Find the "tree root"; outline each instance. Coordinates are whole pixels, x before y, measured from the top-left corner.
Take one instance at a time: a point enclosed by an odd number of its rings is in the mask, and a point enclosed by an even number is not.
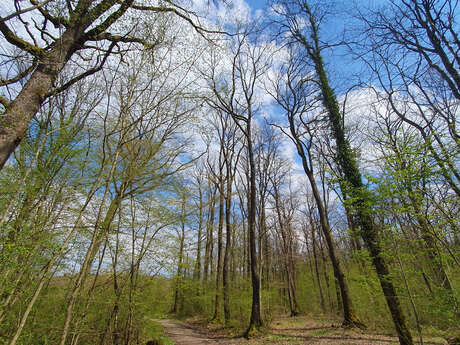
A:
[[[351,317],[344,320],[341,326],[342,328],[349,329],[357,328],[363,330],[367,329],[367,327],[359,318],[356,314],[352,313]]]

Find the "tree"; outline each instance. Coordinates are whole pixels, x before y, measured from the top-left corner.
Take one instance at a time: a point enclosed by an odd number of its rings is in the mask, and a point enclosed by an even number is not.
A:
[[[317,91],[308,84],[308,80],[305,76],[309,73],[304,64],[305,55],[295,46],[288,48],[289,57],[285,65],[280,68],[276,80],[273,80],[270,89],[272,96],[282,109],[287,120],[289,130],[285,130],[282,126],[278,126],[292,141],[302,162],[303,169],[309,181],[319,217],[322,232],[326,240],[329,254],[334,271],[334,275],[339,284],[344,317],[343,327],[356,327],[365,328],[365,326],[356,314],[353,307],[341,261],[336,253],[335,244],[332,237],[332,233],[327,214],[327,207],[318,188],[314,172],[314,163],[312,155],[312,147],[321,130],[321,122],[317,113]]]
[[[253,119],[257,113],[256,94],[257,83],[268,67],[268,61],[265,57],[269,46],[264,44],[258,45],[253,42],[249,42],[249,32],[247,28],[236,35],[231,47],[232,59],[231,71],[226,74],[220,74],[216,60],[210,67],[208,78],[209,87],[214,97],[206,99],[210,106],[230,115],[235,123],[244,135],[249,169],[249,183],[247,199],[249,244],[249,250],[251,266],[252,298],[252,305],[250,323],[245,336],[250,336],[263,326],[260,302],[261,289],[256,246],[256,168],[254,154]]]
[[[65,90],[77,82],[101,70],[111,55],[123,53],[123,44],[140,44],[149,49],[160,44],[164,38],[162,34],[163,27],[154,21],[152,26],[140,28],[135,24],[129,24],[129,16],[143,16],[171,14],[182,18],[201,34],[209,31],[201,27],[192,20],[189,12],[169,0],[166,5],[153,6],[136,4],[133,0],[103,0],[95,1],[85,0],[60,2],[55,0],[46,0],[42,2],[31,0],[31,6],[25,8],[22,1],[14,0],[14,10],[0,18],[0,31],[8,44],[20,53],[7,58],[6,64],[13,64],[18,55],[26,58],[31,62],[17,71],[16,75],[1,79],[0,86],[19,85],[19,92],[13,91],[11,99],[0,97],[0,102],[4,108],[0,123],[0,170],[23,138],[32,118],[37,112],[44,101],[49,97]],[[73,60],[78,67],[88,59],[87,54],[94,65],[85,67],[67,80],[59,81],[59,77],[64,69]],[[11,27],[13,21],[18,21],[28,36],[24,38],[15,33]],[[117,32],[116,23],[128,25],[123,32]],[[34,30],[29,30],[29,25],[34,26]]]
[[[84,161],[85,150],[80,149],[78,143],[85,139],[84,123],[100,102],[101,92],[90,91],[94,84],[86,85],[79,83],[73,92],[67,92],[50,99],[48,104],[43,104],[41,110],[32,123],[33,132],[29,134],[20,149],[15,154],[15,163],[3,170],[1,186],[2,192],[2,210],[0,222],[1,235],[0,268],[2,279],[0,283],[1,298],[0,319],[2,323],[17,302],[25,298],[38,277],[36,270],[46,266],[46,262],[52,258],[49,252],[59,241],[58,222],[64,215],[69,216],[68,208],[75,203],[75,191],[82,189],[72,187],[82,183],[88,186],[88,197],[92,196],[91,185],[98,184],[88,176],[83,176],[81,171],[90,168]],[[67,100],[73,96],[77,96],[75,103]]]
[[[214,238],[213,239],[215,214],[216,198],[217,189],[211,181],[212,180],[208,177],[209,184],[208,185],[208,214],[206,224],[206,239],[205,250],[204,267],[203,278],[205,285],[207,282],[211,271],[212,274],[212,257]]]
[[[451,282],[447,274],[440,249],[439,232],[436,228],[438,223],[432,216],[435,212],[428,197],[428,190],[436,188],[442,179],[436,168],[436,163],[432,158],[426,145],[417,134],[417,130],[400,119],[391,111],[380,113],[376,110],[376,143],[382,155],[383,160],[382,172],[387,178],[386,184],[392,188],[386,188],[382,183],[381,190],[381,198],[393,200],[398,200],[401,206],[394,206],[392,214],[400,223],[400,217],[406,213],[406,219],[413,219],[411,227],[414,235],[422,244],[432,268],[435,285],[445,290],[449,296],[448,301],[454,309],[459,307],[454,295]],[[449,188],[448,184],[444,181],[445,188]],[[433,291],[428,283],[429,291]],[[440,198],[436,195],[433,200]],[[444,207],[449,207],[447,202]]]
[[[318,86],[322,104],[326,112],[331,132],[336,144],[336,161],[343,171],[345,181],[351,197],[351,204],[359,222],[361,235],[369,250],[397,332],[401,345],[413,345],[413,340],[394,285],[389,275],[389,268],[384,258],[382,248],[379,242],[378,227],[373,216],[371,193],[363,183],[362,178],[355,155],[345,135],[342,116],[335,94],[329,83],[322,55],[323,46],[320,42],[320,25],[322,17],[312,9],[309,2],[302,0],[291,1],[287,0],[278,2],[283,8],[277,13],[283,19],[279,21],[280,30],[289,33],[290,42],[303,48],[315,71],[315,82]],[[305,26],[299,23],[301,17],[309,24]]]
[[[258,220],[260,257],[261,265],[261,274],[262,284],[265,288],[269,288],[270,281],[271,259],[272,253],[270,253],[270,230],[267,221],[268,218],[266,210],[268,206],[270,194],[273,192],[273,186],[270,180],[274,177],[272,176],[277,173],[281,165],[288,162],[280,158],[280,151],[281,139],[272,127],[267,123],[263,123],[257,134],[256,149],[256,155],[258,194]]]
[[[385,100],[398,118],[417,130],[439,168],[442,175],[456,195],[460,198],[460,175],[456,163],[460,146],[460,136],[458,130],[458,117],[457,110],[460,99],[460,61],[458,53],[460,46],[458,38],[458,24],[455,19],[456,15],[456,2],[450,0],[430,1],[426,0],[398,1],[392,0],[380,8],[357,10],[357,16],[362,25],[359,44],[355,44],[354,48],[359,54],[359,60],[365,63],[371,73],[371,84],[380,86],[375,92]]]
[[[217,234],[217,256],[216,279],[216,291],[214,309],[214,314],[212,319],[218,323],[222,322],[222,277],[223,245],[223,229],[225,213],[224,207],[225,189],[225,181],[226,177],[223,172],[224,168],[223,155],[223,146],[221,146],[219,150],[218,167],[218,172],[213,172],[214,183],[219,194],[218,201],[219,210]]]
[[[230,322],[230,266],[230,259],[232,255],[232,223],[231,219],[232,215],[232,200],[233,194],[232,190],[234,181],[235,180],[236,170],[242,148],[237,146],[241,139],[237,134],[237,128],[234,124],[230,123],[231,118],[228,114],[224,115],[221,113],[220,120],[223,131],[221,140],[221,144],[223,148],[223,154],[226,171],[225,213],[226,235],[226,240],[223,267],[223,289],[224,311],[224,316],[226,325]]]
[[[197,168],[197,172],[195,178],[196,183],[196,187],[198,190],[198,222],[197,245],[197,250],[195,264],[193,272],[193,279],[199,281],[201,280],[201,270],[202,266],[201,259],[201,252],[203,236],[202,237],[204,218],[204,214],[203,216],[205,206],[204,199],[204,181],[203,177],[204,167],[200,165]]]
[[[285,182],[286,177],[283,171],[277,171],[271,178],[271,182],[273,186],[272,196],[274,201],[274,205],[277,221],[275,227],[281,238],[281,248],[285,273],[286,277],[288,294],[290,309],[290,316],[296,316],[299,314],[299,310],[297,294],[295,260],[294,262],[296,237],[294,233],[294,215],[298,207],[296,197],[289,185],[288,195],[282,195],[280,190]]]
[[[92,265],[102,245],[109,240],[114,230],[113,224],[125,200],[130,198],[166,190],[171,182],[173,176],[189,165],[190,158],[184,156],[187,137],[177,137],[176,133],[181,128],[193,105],[178,101],[183,90],[180,81],[170,79],[171,74],[163,75],[164,80],[157,80],[158,74],[147,55],[136,57],[137,67],[129,71],[120,80],[118,76],[107,76],[108,81],[106,91],[109,95],[105,104],[106,109],[98,109],[102,115],[101,121],[94,121],[89,132],[94,135],[95,145],[88,148],[93,159],[79,175],[81,180],[89,179],[91,190],[84,190],[83,198],[84,202],[79,211],[74,224],[59,241],[58,249],[49,248],[51,255],[43,267],[33,292],[33,297],[27,301],[27,307],[20,317],[19,325],[9,341],[11,345],[18,341],[32,309],[44,285],[56,270],[55,263],[68,250],[67,246],[77,233],[88,241],[79,270],[75,277],[67,300],[63,327],[59,342],[65,343],[76,316],[75,308],[90,274]],[[86,213],[90,201],[97,211],[95,215]],[[82,229],[82,218],[91,223],[83,229],[93,229],[89,233]],[[148,79],[140,72],[149,68],[150,74]],[[72,206],[79,210],[79,201]],[[62,140],[59,144],[65,147],[66,141]],[[82,128],[86,123],[78,123]],[[66,212],[61,217],[67,217]],[[64,219],[58,217],[56,221]],[[63,113],[62,120],[66,119]]]
[[[170,312],[176,313],[180,313],[183,307],[183,283],[184,258],[185,244],[185,226],[187,218],[186,209],[186,205],[188,194],[184,191],[180,191],[181,197],[180,207],[181,211],[180,220],[180,229],[178,232],[179,248],[177,265],[177,269],[175,278],[174,295],[174,299],[172,308]]]

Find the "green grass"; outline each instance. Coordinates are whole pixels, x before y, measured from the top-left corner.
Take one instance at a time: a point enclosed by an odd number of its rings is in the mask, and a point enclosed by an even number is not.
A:
[[[304,344],[304,340],[296,337],[285,335],[267,334],[269,335],[267,335],[261,339],[264,344],[289,344],[291,345]]]
[[[317,337],[328,336],[334,333],[335,329],[325,328],[323,329],[318,329],[310,331],[309,335]]]
[[[152,320],[148,320],[150,321],[147,324],[147,328],[145,331],[149,339],[153,339],[162,341],[164,345],[174,345],[174,344],[170,338],[166,336],[163,326],[159,323]]]

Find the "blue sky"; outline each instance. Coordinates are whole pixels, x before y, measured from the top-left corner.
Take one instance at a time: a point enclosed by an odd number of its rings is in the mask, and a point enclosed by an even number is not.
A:
[[[326,63],[328,72],[334,76],[331,80],[332,85],[339,95],[345,92],[354,82],[351,80],[354,74],[361,72],[362,64],[353,60],[353,58],[345,47],[336,47],[332,49],[323,50],[323,57]],[[344,29],[349,26],[350,22],[356,22],[347,12],[345,9],[349,9],[360,4],[367,7],[373,7],[384,4],[384,0],[354,0],[350,2],[346,2],[342,0],[334,1],[331,15],[327,17],[326,25],[321,26],[321,33],[322,37],[330,42],[336,42],[341,39],[341,35]],[[252,9],[253,15],[256,10],[265,9],[270,0],[243,0]]]
[[[246,0],[247,3],[251,8],[255,10],[260,9],[265,7],[267,1],[265,0]]]

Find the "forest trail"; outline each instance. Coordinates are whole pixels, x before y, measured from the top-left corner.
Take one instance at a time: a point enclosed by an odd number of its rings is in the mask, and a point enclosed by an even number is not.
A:
[[[173,341],[175,345],[190,345],[213,344],[220,344],[216,339],[210,339],[203,335],[179,322],[171,320],[159,320],[158,322],[162,324],[165,332],[169,338]]]
[[[155,320],[163,325],[165,334],[173,341],[174,345],[193,345],[210,344],[233,345],[330,345],[399,345],[398,337],[392,336],[387,336],[368,333],[357,330],[347,330],[342,328],[337,325],[319,325],[316,321],[309,318],[298,317],[299,324],[293,324],[291,319],[281,320],[275,323],[265,335],[248,340],[244,338],[227,334],[218,330],[210,331],[210,333],[196,325],[188,325],[175,320]],[[439,339],[427,338],[424,342],[425,345],[443,345],[447,343]],[[287,321],[291,323],[291,327],[287,327],[283,325],[283,321]]]

